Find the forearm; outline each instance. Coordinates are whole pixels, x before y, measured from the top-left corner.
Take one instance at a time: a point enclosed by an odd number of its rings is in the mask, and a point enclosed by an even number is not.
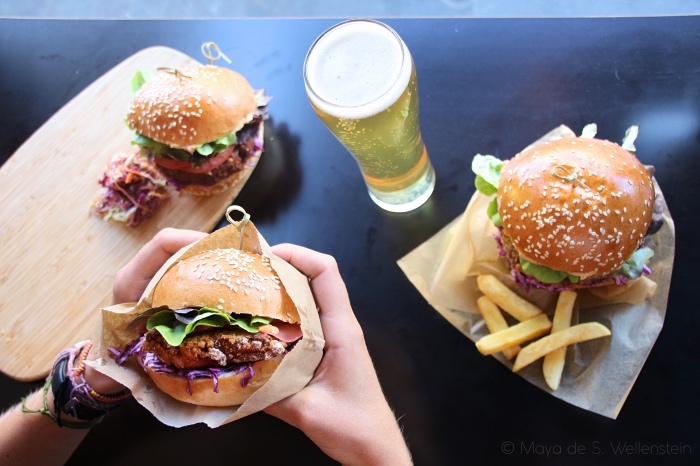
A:
[[[346,465],[401,466],[413,465],[412,460],[404,438],[398,425],[393,419],[393,414],[391,419],[387,418],[385,425],[374,427],[366,426],[359,432],[351,433],[345,438],[339,440],[334,446],[324,450],[328,455]]]
[[[380,400],[362,407],[358,405],[355,416],[350,415],[351,423],[342,431],[336,431],[341,436],[334,440],[332,445],[328,445],[330,451],[334,447],[338,450],[334,452],[327,452],[330,456],[347,465],[403,466],[412,464],[410,453],[396,418],[385,399],[382,395]],[[377,395],[382,393],[378,390]]]
[[[23,412],[21,404],[17,404],[0,418],[0,463],[18,465],[26,464],[30,465],[37,464],[65,464],[87,433],[89,429],[74,429],[61,427],[48,416],[37,413],[31,413]],[[37,411],[43,408],[43,391],[39,390],[29,395],[25,401],[25,406],[28,410]],[[47,406],[51,413],[55,416],[53,405],[53,396],[49,388],[47,395]],[[69,416],[63,415],[61,419],[76,421]]]
[[[335,414],[330,419],[320,420],[312,420],[302,414],[300,419],[287,421],[293,425],[299,420],[298,427],[328,456],[345,465],[402,466],[412,464],[411,456],[398,424],[387,405],[386,412],[365,412],[360,408],[352,414],[339,415]],[[342,425],[335,425],[334,419]],[[329,426],[329,421],[334,424]]]
[[[96,424],[106,412],[115,407],[127,396],[124,387],[90,367],[83,364],[83,359],[78,359],[76,365],[71,366],[70,360],[66,367],[59,363],[67,352],[63,352],[55,364],[50,376],[43,388],[33,393],[0,417],[0,464],[64,464],[86,435],[90,427]],[[104,402],[97,410],[85,405],[85,398],[81,398],[82,407],[77,411],[61,409],[77,393],[76,383],[84,384],[85,391],[81,392],[94,401],[96,397]],[[58,395],[64,401],[60,404],[58,414],[55,405],[54,390],[57,386],[68,390],[65,395]],[[89,342],[82,347],[81,354],[89,352],[90,346]],[[105,404],[112,395],[119,397],[110,404]],[[70,415],[74,413],[84,418],[80,419]]]

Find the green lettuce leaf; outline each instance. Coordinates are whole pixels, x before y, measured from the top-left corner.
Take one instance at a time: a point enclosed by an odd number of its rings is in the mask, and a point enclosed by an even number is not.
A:
[[[503,162],[495,157],[490,155],[484,155],[478,154],[474,156],[472,163],[472,170],[477,176],[475,181],[476,189],[480,192],[486,195],[492,195],[496,193],[500,182],[500,178]]]
[[[478,191],[485,195],[489,196],[497,193],[497,187],[495,187],[484,179],[481,175],[477,175],[475,179],[475,186]]]
[[[217,309],[204,307],[198,310],[194,309],[190,312],[198,314],[190,318],[189,313],[187,319],[178,319],[175,312],[171,310],[163,310],[158,312],[149,318],[146,327],[148,330],[155,329],[160,333],[169,345],[174,346],[178,346],[184,341],[185,337],[191,333],[199,326],[215,327],[219,328],[228,325],[232,325],[237,326],[251,333],[257,333],[259,327],[270,323],[271,319],[258,316],[228,314]]]
[[[165,144],[156,141],[137,132],[133,136],[131,143],[139,146],[143,150],[151,149],[155,152],[162,154],[165,154],[176,160],[184,162],[190,160],[190,155],[187,151],[180,149],[175,149]]]
[[[623,265],[617,272],[618,273],[626,276],[631,279],[639,278],[643,273],[644,264],[650,260],[654,255],[654,251],[647,247],[644,247],[637,250]]]
[[[560,282],[567,278],[573,283],[577,283],[579,281],[579,277],[567,273],[562,271],[558,271],[550,268],[532,263],[524,259],[520,258],[519,259],[522,269],[524,273],[533,277],[542,282],[551,284]]]
[[[273,97],[268,96],[265,91],[264,89],[259,89],[261,90],[256,91],[255,98],[257,107],[266,107],[272,98]]]
[[[597,133],[597,126],[594,122],[585,126],[582,131],[581,138],[587,138],[591,139],[594,138]]]
[[[487,214],[491,219],[494,224],[498,227],[502,227],[502,222],[498,210],[498,200],[494,197],[487,208]]]
[[[633,154],[636,154],[636,148],[634,144],[638,135],[639,126],[631,126],[626,132],[622,142],[621,147],[626,150]]]
[[[218,139],[215,141],[204,144],[198,147],[196,150],[199,154],[206,156],[210,155],[216,152],[222,152],[228,147],[233,144],[237,143],[236,131],[230,134]]]
[[[136,132],[133,137],[131,143],[137,145],[142,149],[151,149],[155,152],[167,155],[176,160],[184,162],[190,160],[191,154],[185,150],[172,148],[167,145],[154,140]],[[236,131],[215,141],[201,145],[195,151],[204,156],[208,156],[214,153],[222,152],[228,147],[237,142]]]
[[[131,80],[131,94],[133,95],[137,93],[145,83],[152,79],[156,75],[149,69],[139,69],[134,75]]]

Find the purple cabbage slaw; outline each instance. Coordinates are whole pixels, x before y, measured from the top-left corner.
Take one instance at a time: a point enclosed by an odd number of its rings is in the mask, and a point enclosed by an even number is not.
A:
[[[166,180],[155,168],[151,162],[141,157],[139,151],[128,155],[116,154],[110,161],[98,182],[103,188],[100,194],[93,199],[91,207],[95,215],[106,220],[110,219],[127,223],[133,227],[137,226],[142,220],[150,218],[161,205],[164,200],[170,197],[166,189]]]
[[[157,355],[142,350],[142,345],[145,339],[145,335],[143,335],[132,341],[121,351],[115,348],[109,348],[109,352],[114,357],[117,364],[122,365],[131,357],[135,355],[139,363],[144,370],[149,368],[156,372],[165,373],[178,376],[187,379],[187,394],[192,395],[190,386],[190,382],[198,378],[210,378],[213,382],[213,391],[218,394],[218,378],[228,374],[239,374],[247,370],[248,374],[242,378],[240,383],[242,388],[246,387],[255,375],[255,372],[251,363],[235,364],[224,367],[214,367],[202,369],[179,369],[162,361]]]
[[[502,228],[497,226],[498,232],[494,235],[499,251],[499,257],[505,257],[509,265],[511,275],[519,286],[529,294],[533,288],[544,289],[551,292],[557,292],[574,289],[574,287],[567,278],[561,282],[552,284],[542,282],[534,277],[528,275],[515,268],[508,257],[502,242]],[[626,285],[629,279],[624,275],[618,274],[613,276],[611,275],[599,278],[591,281],[586,284],[591,286],[607,282],[613,282],[617,285]],[[651,270],[646,263],[643,267],[643,274],[647,275],[651,274]],[[643,241],[640,247],[645,246]]]

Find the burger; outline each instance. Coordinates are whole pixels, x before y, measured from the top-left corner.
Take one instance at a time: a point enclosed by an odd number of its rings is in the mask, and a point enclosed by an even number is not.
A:
[[[182,402],[206,406],[232,406],[241,404],[267,382],[277,367],[302,336],[298,311],[266,256],[234,249],[215,249],[198,253],[176,263],[162,277],[155,286],[152,296],[152,307],[134,319],[126,329],[138,335],[122,350],[112,350],[117,363],[123,364],[133,355],[161,391]]]
[[[497,227],[496,242],[516,282],[527,291],[536,288],[558,291],[615,284],[622,285],[651,271],[646,264],[654,253],[645,243],[647,236],[656,232],[661,225],[660,205],[656,201],[652,176],[631,151],[617,144],[587,135],[556,140],[527,149],[505,163],[492,156],[476,155],[471,169],[477,174],[476,187],[482,194],[495,195],[486,212]],[[622,145],[635,149],[629,140]]]
[[[177,190],[194,195],[215,195],[226,190],[236,182],[247,163],[263,152],[263,132],[269,99],[262,90],[256,93],[242,75],[229,69],[211,65],[186,67],[182,69],[164,69],[151,80],[140,70],[132,81],[132,96],[125,122],[135,133],[132,142],[140,147],[142,154],[154,162],[157,168]]]

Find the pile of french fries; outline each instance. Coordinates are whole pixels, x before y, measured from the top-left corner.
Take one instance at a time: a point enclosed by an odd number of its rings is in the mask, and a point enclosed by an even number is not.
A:
[[[572,313],[577,295],[574,291],[560,291],[552,320],[538,307],[520,297],[493,275],[484,274],[477,277],[477,284],[483,295],[477,301],[478,309],[483,317],[490,334],[483,337],[475,344],[477,348],[484,356],[502,352],[509,361],[515,358],[513,370],[515,372],[543,357],[543,372],[546,383],[553,391],[559,387],[564,367],[567,346],[586,341],[611,335],[610,330],[600,323],[592,322],[571,325]],[[501,310],[513,317],[519,323],[509,326]],[[523,347],[519,345],[532,342]]]

